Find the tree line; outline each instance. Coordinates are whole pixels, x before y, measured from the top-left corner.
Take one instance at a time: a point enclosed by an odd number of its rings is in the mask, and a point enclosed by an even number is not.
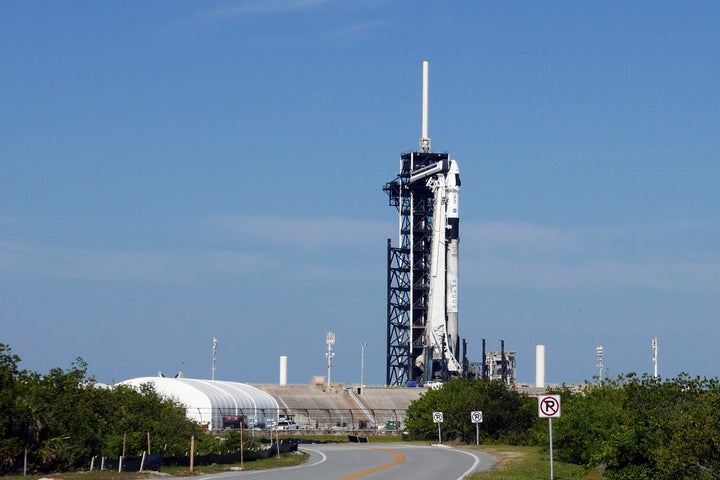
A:
[[[161,452],[171,455],[180,455],[188,452],[189,438],[194,433],[202,441],[211,446],[214,442],[200,426],[186,417],[185,408],[160,395],[147,385],[139,390],[126,386],[101,386],[87,376],[87,365],[80,357],[67,369],[53,368],[45,375],[20,369],[21,360],[7,345],[0,343],[0,453],[0,474],[5,474],[22,469],[26,455],[29,471],[50,472],[87,468],[92,456],[118,457],[124,453],[128,456]]]
[[[93,456],[119,457],[139,455],[143,452],[182,455],[188,453],[190,435],[196,435],[198,451],[219,454],[217,439],[187,418],[184,406],[162,396],[148,385],[137,390],[128,386],[100,386],[87,373],[87,364],[79,358],[67,369],[53,368],[45,375],[20,369],[21,359],[0,342],[0,475],[18,471],[27,454],[29,471],[52,472],[87,468]],[[566,386],[546,391],[561,396],[561,416],[552,421],[555,459],[600,470],[609,480],[706,480],[720,478],[720,381],[686,375],[664,380],[644,375],[626,374],[619,377],[573,387]],[[478,379],[453,379],[437,390],[432,389],[410,404],[406,413],[406,427],[411,439],[437,440],[437,425],[432,422],[432,412],[443,411],[442,440],[474,443],[476,430],[470,419],[470,411],[484,412],[479,434],[482,442],[549,447],[547,419],[539,419],[537,400],[501,382]],[[237,450],[241,441],[230,433],[222,444],[223,448]]]
[[[686,374],[667,380],[632,373],[599,382],[587,383],[572,388],[568,386],[547,390],[547,394],[559,394],[561,398],[561,416],[553,420],[553,443],[555,459],[601,471],[604,478],[614,480],[707,480],[720,478],[720,384],[717,379],[693,378]],[[548,421],[538,417],[538,400],[500,382],[477,379],[454,379],[444,384],[442,388],[429,391],[408,407],[406,423],[410,438],[421,440],[438,440],[438,430],[432,419],[432,411],[442,411],[444,415],[442,430],[443,439],[475,443],[476,430],[470,419],[470,411],[483,411],[483,421],[480,425],[480,442],[538,446],[544,449],[549,448]]]

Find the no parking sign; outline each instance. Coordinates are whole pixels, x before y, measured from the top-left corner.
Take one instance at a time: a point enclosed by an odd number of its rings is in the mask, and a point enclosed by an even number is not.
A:
[[[554,480],[553,453],[552,426],[552,419],[555,418],[560,417],[561,409],[561,404],[560,395],[543,395],[538,397],[538,413],[540,418],[548,418],[549,426],[549,437],[550,469],[550,479]]]
[[[545,395],[538,397],[539,417],[542,418],[555,418],[560,417],[561,406],[560,395]]]

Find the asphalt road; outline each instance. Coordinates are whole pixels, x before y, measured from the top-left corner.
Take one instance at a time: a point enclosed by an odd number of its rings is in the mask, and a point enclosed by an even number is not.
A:
[[[215,480],[254,479],[261,480],[380,480],[460,480],[471,472],[489,470],[493,463],[492,457],[482,452],[452,448],[444,446],[394,444],[333,444],[303,445],[299,448],[311,455],[308,462],[299,466],[268,470],[241,472],[228,472],[200,477],[200,479]]]

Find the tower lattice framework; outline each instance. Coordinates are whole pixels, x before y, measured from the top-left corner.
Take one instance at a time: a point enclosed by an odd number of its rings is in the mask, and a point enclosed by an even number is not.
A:
[[[422,379],[422,372],[415,364],[416,359],[424,354],[428,308],[430,253],[432,238],[434,199],[433,193],[424,181],[410,182],[413,173],[425,167],[450,160],[447,153],[411,152],[401,155],[400,174],[392,181],[387,183],[383,189],[389,195],[389,205],[397,208],[399,215],[399,246],[393,247],[390,238],[387,245],[387,356],[386,385],[399,386]]]

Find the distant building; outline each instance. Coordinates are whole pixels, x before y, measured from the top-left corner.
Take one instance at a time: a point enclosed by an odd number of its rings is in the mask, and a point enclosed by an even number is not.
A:
[[[266,428],[266,425],[277,425],[279,410],[278,402],[269,394],[257,388],[247,384],[236,382],[179,378],[153,377],[141,377],[120,382],[120,385],[129,385],[136,388],[146,384],[151,385],[158,394],[173,400],[184,406],[188,418],[197,422],[209,430],[219,430],[229,428],[239,428],[241,423],[246,428]]]
[[[501,351],[487,351],[485,358],[485,363],[488,379],[493,380],[499,380],[509,385],[514,385],[516,382],[516,351],[504,351],[504,359]]]

